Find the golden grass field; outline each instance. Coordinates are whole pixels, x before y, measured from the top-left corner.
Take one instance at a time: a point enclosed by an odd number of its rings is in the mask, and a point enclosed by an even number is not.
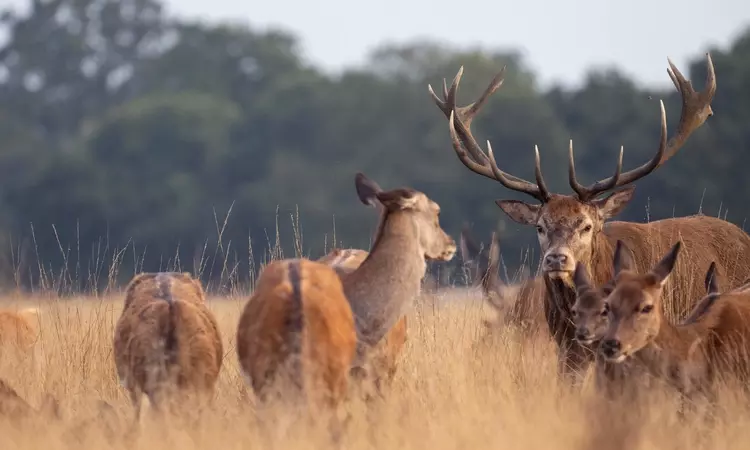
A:
[[[746,449],[750,444],[750,414],[728,387],[721,397],[719,420],[710,428],[699,418],[679,418],[674,397],[669,389],[656,390],[649,400],[624,408],[607,407],[598,400],[587,383],[582,390],[563,389],[557,382],[555,352],[551,343],[545,339],[520,339],[511,329],[498,329],[491,339],[482,339],[486,332],[480,321],[492,313],[476,293],[456,299],[423,298],[410,314],[408,341],[394,385],[386,398],[367,407],[355,398],[346,405],[353,418],[339,445],[348,449],[685,449],[693,448]],[[37,366],[30,360],[16,361],[4,356],[0,369],[0,375],[36,408],[46,392],[60,401],[62,421],[45,420],[16,424],[0,419],[0,449],[95,449],[108,448],[253,449],[307,449],[331,447],[322,426],[292,426],[279,415],[269,427],[261,428],[253,407],[252,391],[246,390],[238,368],[234,345],[235,326],[248,295],[208,300],[222,328],[226,354],[213,408],[191,425],[150,421],[147,409],[142,417],[140,434],[129,440],[117,435],[117,425],[129,421],[132,412],[128,398],[116,379],[112,354],[113,329],[121,308],[122,294],[99,299],[82,297],[62,300],[50,297],[27,298],[19,296],[0,299],[4,308],[35,306],[40,309],[40,335]],[[102,399],[114,406],[115,415],[103,416],[98,405]]]

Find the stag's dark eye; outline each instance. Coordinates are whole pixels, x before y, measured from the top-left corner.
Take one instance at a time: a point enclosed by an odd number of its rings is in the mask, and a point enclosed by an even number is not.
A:
[[[537,226],[536,229],[539,234],[542,234],[544,231],[542,227],[541,226]]]
[[[641,313],[646,314],[650,313],[653,309],[653,305],[647,305],[640,309],[640,311]]]
[[[577,310],[571,310],[571,314],[573,318],[576,318],[578,314]]]
[[[589,224],[590,225],[586,225],[582,230],[582,233],[587,233],[591,231],[592,230],[592,226]]]

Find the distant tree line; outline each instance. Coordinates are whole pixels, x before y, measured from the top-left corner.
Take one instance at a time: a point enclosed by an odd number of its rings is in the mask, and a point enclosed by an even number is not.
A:
[[[300,254],[317,258],[333,245],[368,248],[376,220],[375,212],[358,202],[353,183],[355,171],[363,171],[386,188],[408,185],[424,191],[441,204],[443,226],[457,238],[463,222],[469,223],[478,239],[487,240],[492,229],[500,233],[503,258],[510,271],[527,255],[535,268],[539,250],[532,230],[513,223],[493,204],[497,198],[521,198],[494,182],[473,174],[460,163],[450,144],[447,121],[431,100],[426,86],[440,87],[464,67],[458,103],[472,102],[502,66],[507,66],[505,83],[484,108],[472,127],[477,137],[490,140],[503,170],[533,180],[533,147],[538,144],[544,173],[550,189],[567,193],[567,146],[573,138],[579,177],[584,183],[610,175],[622,144],[626,169],[645,162],[658,148],[660,98],[665,100],[670,131],[679,119],[680,101],[676,91],[644,91],[617,70],[591,71],[581,89],[542,89],[519,54],[512,51],[461,50],[423,41],[381,47],[372,53],[366,67],[329,76],[301,57],[297,38],[285,31],[258,31],[245,26],[181,21],[167,16],[156,0],[53,0],[30,2],[30,13],[21,15],[9,9],[2,12],[0,26],[9,38],[0,51],[0,269],[3,288],[49,288],[68,292],[123,283],[136,271],[175,268],[196,272],[217,288],[252,278],[265,258]],[[719,81],[713,116],[674,159],[638,184],[636,197],[621,218],[641,221],[704,211],[742,225],[750,210],[750,186],[745,177],[750,158],[750,28],[727,49],[710,49]],[[699,49],[685,72],[700,89],[705,77],[705,55]]]

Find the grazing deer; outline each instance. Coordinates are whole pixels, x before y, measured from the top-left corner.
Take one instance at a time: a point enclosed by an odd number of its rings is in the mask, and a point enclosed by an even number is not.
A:
[[[333,411],[347,395],[349,370],[354,356],[356,341],[353,316],[338,274],[329,265],[305,259],[289,259],[270,262],[263,270],[252,295],[241,315],[237,330],[237,353],[242,370],[260,401],[265,403],[272,399],[296,401],[301,399],[313,411]]]
[[[381,207],[376,239],[368,256],[356,269],[343,278],[344,291],[354,314],[357,337],[357,354],[352,373],[359,377],[367,376],[370,370],[370,357],[383,339],[405,315],[420,292],[421,283],[426,271],[426,260],[450,261],[456,252],[456,243],[441,227],[439,222],[440,206],[425,194],[411,188],[401,188],[385,191],[361,172],[355,176],[355,185],[360,201],[366,205]]]
[[[673,273],[682,244],[678,241],[670,251],[648,272],[640,274],[634,270],[634,261],[619,251],[614,259],[615,277],[609,288],[609,294],[599,291],[609,318],[607,327],[602,337],[599,351],[604,360],[613,364],[621,364],[627,361],[636,363],[655,376],[666,380],[688,395],[701,392],[710,395],[715,382],[727,375],[737,376],[745,386],[750,374],[750,325],[746,320],[750,313],[750,283],[720,294],[715,275],[718,265],[710,264],[704,282],[707,294],[698,302],[687,320],[676,326],[665,316],[662,305],[664,292]],[[583,289],[586,283],[582,280]]]
[[[674,156],[690,136],[713,112],[710,105],[716,89],[715,73],[711,59],[707,54],[708,68],[705,91],[696,93],[691,84],[669,60],[669,75],[682,98],[682,111],[676,134],[667,140],[666,112],[661,101],[661,139],[656,155],[649,162],[622,174],[622,148],[614,175],[587,186],[581,185],[576,178],[572,142],[569,149],[569,182],[575,195],[554,194],[549,191],[542,176],[538,149],[535,149],[535,184],[503,172],[497,165],[490,144],[485,154],[469,130],[471,122],[488,97],[502,85],[504,68],[500,71],[477,101],[465,107],[456,107],[456,93],[463,69],[459,70],[449,91],[444,82],[444,100],[439,99],[430,86],[429,91],[434,101],[449,120],[449,129],[454,150],[464,165],[475,173],[495,180],[507,188],[530,195],[540,202],[536,205],[514,200],[498,200],[497,205],[516,223],[535,226],[543,256],[542,268],[546,289],[544,308],[549,331],[558,345],[561,374],[567,378],[585,370],[593,359],[590,347],[575,341],[575,328],[571,322],[571,306],[576,298],[572,274],[578,261],[586,266],[596,285],[602,285],[612,277],[611,263],[616,240],[623,240],[636,255],[637,270],[647,270],[677,237],[681,237],[692,253],[691,263],[675,272],[673,285],[680,295],[674,299],[670,289],[664,303],[668,314],[675,317],[682,317],[702,289],[700,276],[713,260],[717,262],[717,270],[729,287],[736,286],[750,275],[750,237],[735,225],[719,219],[700,215],[666,219],[644,224],[619,221],[604,222],[621,212],[633,196],[634,187],[628,185],[646,176]],[[600,195],[624,186],[628,186],[600,199]]]
[[[544,283],[541,277],[528,278],[526,274],[519,282],[512,284],[504,284],[498,274],[499,264],[499,243],[495,233],[492,234],[490,247],[485,254],[465,226],[461,234],[460,246],[462,257],[469,267],[472,274],[472,280],[481,285],[484,299],[503,316],[502,323],[517,326],[526,331],[534,331],[544,324],[544,316],[542,308],[543,297],[545,289]],[[485,321],[485,326],[491,329],[496,329],[499,323]]]
[[[188,273],[161,272],[157,273],[142,273],[135,276],[126,288],[124,307],[115,328],[114,341],[114,359],[119,380],[128,391],[138,420],[140,416],[142,397],[145,393],[154,409],[161,410],[167,395],[176,391],[182,397],[192,396],[197,400],[207,399],[212,395],[223,361],[223,346],[216,319],[205,303],[205,292],[200,282]]]
[[[372,362],[376,387],[380,390],[386,385],[390,385],[397,371],[399,357],[407,339],[407,318],[405,314],[386,335],[373,352]],[[358,249],[334,249],[316,261],[328,264],[337,271],[340,277],[345,277],[359,267],[369,254],[367,251]]]

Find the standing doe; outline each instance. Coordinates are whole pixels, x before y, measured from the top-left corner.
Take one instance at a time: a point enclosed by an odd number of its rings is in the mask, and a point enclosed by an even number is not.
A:
[[[676,154],[691,134],[713,114],[710,104],[717,89],[712,59],[707,55],[708,70],[704,92],[696,92],[690,83],[670,61],[669,75],[682,98],[682,111],[676,134],[668,140],[665,108],[661,101],[661,137],[657,152],[651,160],[633,170],[622,173],[622,148],[614,175],[587,186],[580,184],[575,174],[572,141],[569,150],[569,182],[575,195],[556,194],[549,191],[542,176],[538,148],[535,153],[535,184],[503,172],[497,165],[489,141],[486,154],[481,148],[469,129],[474,117],[489,97],[502,84],[504,69],[497,75],[477,101],[465,107],[456,107],[456,93],[463,69],[459,70],[449,91],[444,82],[444,100],[439,99],[430,86],[429,91],[434,101],[449,120],[449,129],[454,150],[464,165],[476,173],[497,181],[508,189],[524,193],[536,199],[540,204],[531,204],[514,200],[498,200],[497,204],[514,222],[535,227],[543,255],[542,266],[546,290],[544,309],[549,331],[559,347],[559,372],[567,377],[583,372],[590,364],[593,354],[590,347],[575,340],[575,328],[572,324],[570,309],[576,298],[573,275],[577,262],[583,263],[591,274],[595,285],[602,285],[612,277],[611,263],[616,240],[623,240],[635,253],[637,270],[647,270],[674,240],[680,236],[691,250],[690,264],[676,270],[671,286],[665,289],[665,306],[670,317],[681,317],[687,312],[703,287],[701,276],[713,260],[717,263],[717,273],[726,278],[727,287],[736,286],[750,275],[750,237],[735,225],[719,219],[700,215],[666,219],[644,224],[620,221],[604,222],[621,212],[633,196],[634,187],[628,185],[649,174]],[[628,186],[605,197],[598,196],[624,186]],[[672,287],[680,294],[675,298],[671,295]]]

